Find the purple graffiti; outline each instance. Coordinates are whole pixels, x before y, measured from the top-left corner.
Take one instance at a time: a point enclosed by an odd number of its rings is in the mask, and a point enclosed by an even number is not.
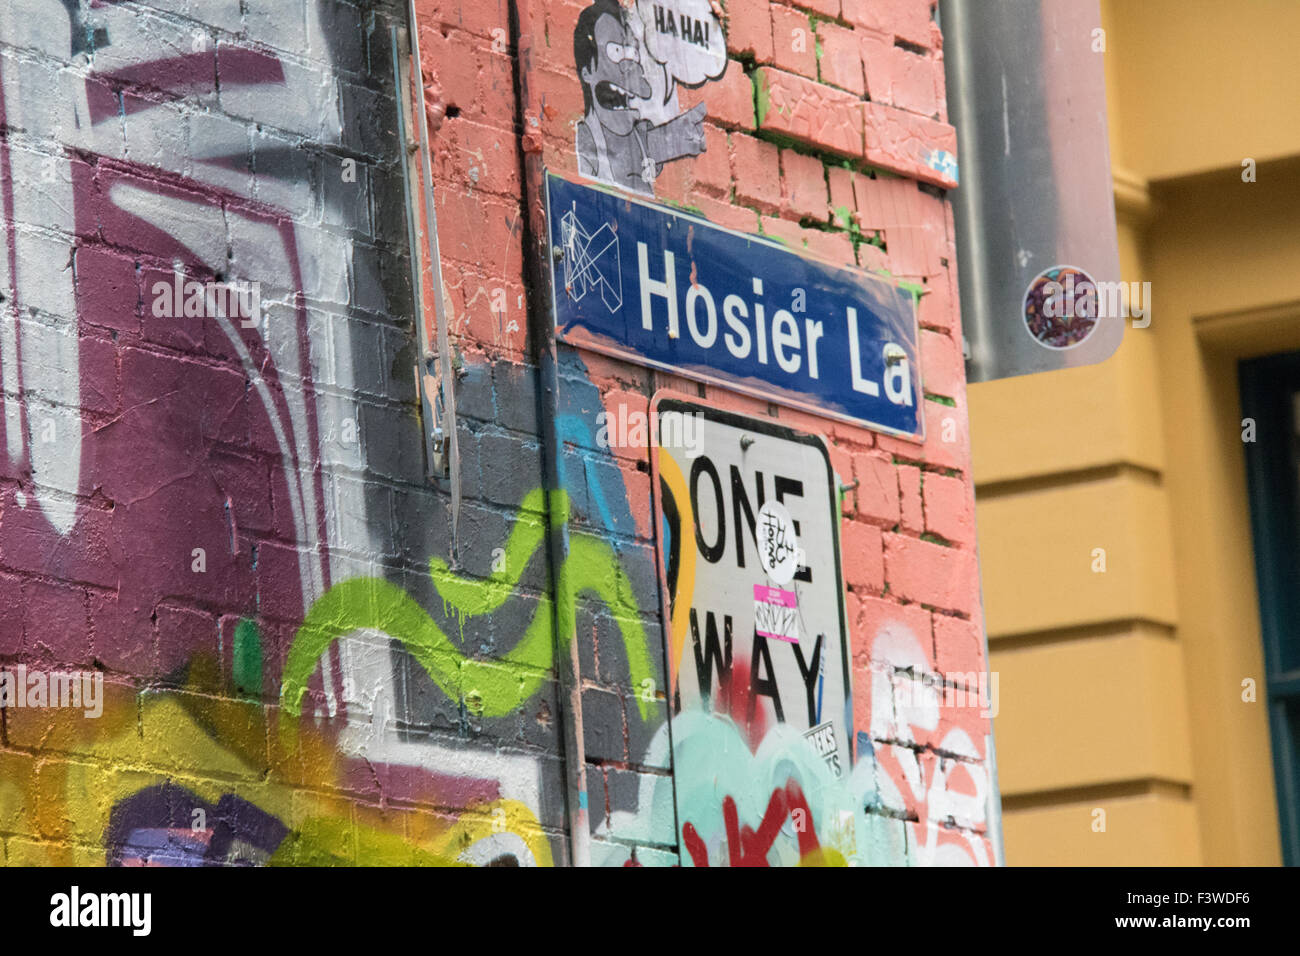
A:
[[[111,812],[106,838],[108,866],[231,866],[264,864],[289,833],[288,828],[276,818],[234,794],[223,794],[216,804],[206,802],[188,790],[170,782],[140,791],[117,804]]]
[[[137,50],[120,50],[113,70],[86,76],[83,101],[68,104],[68,116],[44,116],[32,92],[0,68],[0,257],[0,569],[58,581],[24,585],[25,624],[0,639],[0,653],[102,667],[137,677],[174,675],[197,656],[230,658],[232,634],[242,619],[256,621],[267,688],[277,687],[281,650],[312,600],[330,584],[327,521],[302,248],[306,239],[287,209],[229,185],[238,160],[223,157],[221,138],[196,150],[188,175],[158,167],[167,157],[119,156],[120,122],[167,124],[166,104],[215,89],[218,68],[222,87],[286,87],[285,70],[273,54],[224,46],[204,52],[160,58],[141,48],[141,60],[119,65]],[[156,289],[162,284],[236,279],[271,285],[277,312],[271,317],[158,314]],[[33,190],[31,139],[42,139],[49,180]],[[337,655],[322,687],[334,698],[339,690]],[[311,184],[293,181],[282,189],[311,190]],[[226,234],[250,239],[244,250]]]

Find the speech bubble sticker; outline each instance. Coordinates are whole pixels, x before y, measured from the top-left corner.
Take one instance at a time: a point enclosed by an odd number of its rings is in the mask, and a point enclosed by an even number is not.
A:
[[[647,49],[655,60],[664,65],[668,73],[676,82],[688,87],[698,87],[709,80],[721,78],[727,66],[726,45],[724,31],[708,0],[637,0],[637,13],[643,24]]]
[[[647,120],[653,125],[658,126],[671,120],[681,113],[676,92],[677,86],[666,64],[654,58],[648,47],[645,23],[640,16],[628,14],[627,21],[628,28],[636,39],[644,76],[651,89],[651,96],[646,98],[634,98],[632,102],[639,118]]]

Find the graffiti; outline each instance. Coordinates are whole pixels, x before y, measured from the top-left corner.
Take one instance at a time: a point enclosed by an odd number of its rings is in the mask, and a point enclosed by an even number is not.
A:
[[[890,622],[879,627],[870,650],[874,663],[869,672],[871,706],[870,725],[882,804],[907,817],[911,862],[920,865],[991,865],[993,861],[985,831],[990,785],[984,763],[983,742],[989,730],[979,699],[973,694],[968,707],[945,706],[953,701],[932,672],[915,634],[903,624]]]
[[[170,782],[142,789],[115,806],[110,816],[105,842],[109,848],[108,866],[152,866],[249,865],[264,864],[289,832],[282,823],[241,798],[229,793],[222,795],[216,804],[210,804],[188,790]]]
[[[828,862],[821,855],[821,848],[811,822],[811,812],[797,782],[791,779],[784,787],[773,791],[758,828],[740,827],[735,799],[729,795],[723,799],[723,812],[729,856],[729,865],[733,867],[767,866],[768,854],[785,820],[789,818],[796,831],[801,865]],[[708,850],[691,822],[683,825],[683,841],[696,867],[708,867]]]
[[[574,32],[574,62],[582,88],[585,115],[576,123],[575,144],[581,174],[640,193],[653,194],[655,181],[666,163],[703,152],[705,104],[678,113],[674,74],[691,79],[701,68],[678,47],[696,48],[719,77],[727,65],[722,27],[706,4],[698,20],[684,14],[674,16],[669,1],[654,7],[650,29],[642,17],[625,9],[615,0],[596,0],[579,15]],[[697,85],[714,76],[704,75],[688,85]]]
[[[905,839],[897,820],[882,814],[876,795],[876,770],[871,758],[861,759],[848,775],[836,776],[812,745],[788,724],[772,726],[754,750],[731,717],[687,711],[673,719],[675,769],[684,865],[803,865],[850,866],[898,862],[906,859]]]
[[[426,847],[412,846],[400,836],[372,827],[359,828],[356,832],[357,846],[355,860],[365,865],[529,867],[549,867],[553,863],[548,841],[527,808],[513,801],[498,801],[477,806],[461,815],[457,823],[437,833]],[[324,866],[347,865],[353,857],[340,854],[338,848],[346,845],[351,834],[346,823],[335,818],[322,817],[308,820],[288,837],[280,850],[268,860],[268,865]]]
[[[571,519],[568,492],[524,494],[492,576],[477,578],[428,555],[446,552],[446,540],[426,519],[442,507],[400,450],[413,428],[403,397],[411,338],[386,326],[410,306],[402,277],[400,211],[394,212],[392,101],[381,95],[388,36],[383,2],[350,24],[353,7],[308,4],[302,46],[275,31],[283,4],[253,0],[240,7],[240,37],[226,34],[223,4],[194,0],[184,14],[34,0],[0,9],[0,47],[39,51],[45,62],[85,60],[53,84],[27,82],[31,56],[0,58],[0,587],[29,574],[60,582],[21,585],[34,610],[20,621],[13,651],[103,670],[114,694],[133,686],[140,696],[115,702],[120,714],[170,715],[133,735],[124,716],[75,733],[88,753],[132,769],[123,776],[53,764],[42,776],[60,794],[58,839],[22,850],[35,858],[69,862],[95,845],[109,864],[228,865],[347,861],[548,865],[562,818],[543,756],[559,749],[553,694],[555,629],[569,636],[590,602],[608,609],[617,641],[604,660],[620,659],[647,735],[662,719],[662,705],[647,688],[663,686],[641,611],[655,596],[625,570],[615,542],[648,525],[648,502],[635,512],[617,472],[591,458],[560,472],[596,520],[591,532],[572,533],[555,581],[546,584],[544,536]],[[231,696],[238,719],[199,721],[155,690],[160,685]],[[25,786],[0,779],[5,821],[33,819]],[[390,801],[433,809],[446,826],[394,826]],[[382,556],[400,551],[426,563],[428,589],[419,592]],[[590,386],[565,390],[567,430],[577,436],[588,419],[572,406],[599,394]],[[514,638],[494,657],[474,648],[483,627]],[[519,468],[519,445],[503,445],[484,469]],[[304,792],[331,779],[350,796],[346,805]],[[460,706],[447,733],[430,688]],[[272,767],[258,753],[258,737],[275,740]],[[362,89],[349,80],[371,68],[380,81]],[[299,780],[306,749],[320,774]],[[512,283],[510,275],[483,279],[492,290]],[[261,779],[265,787],[232,786],[230,778]],[[172,748],[194,754],[179,768]]]
[[[464,773],[451,775],[374,762],[345,752],[329,726],[305,728],[291,736],[276,732],[273,715],[247,702],[190,693],[137,693],[115,684],[101,722],[74,721],[53,712],[26,711],[9,725],[15,738],[51,737],[70,750],[94,754],[90,762],[48,763],[39,775],[7,775],[0,786],[0,810],[8,819],[17,807],[36,808],[31,831],[72,840],[29,844],[23,862],[65,866],[77,859],[77,841],[103,847],[100,861],[115,866],[370,865],[467,865],[548,866],[553,863],[548,837],[527,805],[503,795],[497,779]],[[339,816],[337,793],[370,791],[376,779],[386,781],[378,793]],[[210,687],[212,663],[197,661],[188,669],[187,685]],[[441,811],[417,814],[395,808],[424,804]],[[147,752],[142,746],[140,728],[153,735]],[[405,826],[404,817],[420,824]]]
[[[337,644],[311,661],[311,722],[283,734],[262,702],[280,690],[288,638],[331,583],[357,575],[357,551],[371,552],[390,515],[365,479],[370,449],[410,430],[400,407],[358,429],[361,390],[387,388],[371,367],[395,359],[403,343],[364,318],[407,309],[401,282],[381,274],[385,225],[367,207],[387,208],[399,183],[378,173],[397,143],[373,140],[393,107],[335,74],[363,72],[367,33],[384,50],[383,3],[351,25],[352,7],[308,4],[301,50],[282,60],[275,22],[293,13],[275,0],[245,2],[235,26],[254,49],[221,32],[226,4],[196,0],[185,15],[34,0],[0,9],[0,459],[0,575],[39,574],[70,584],[26,584],[34,612],[17,620],[15,651],[102,668],[113,697],[102,720],[66,726],[58,716],[8,715],[9,740],[35,745],[60,728],[92,762],[44,764],[39,809],[31,776],[0,774],[0,817],[22,837],[7,840],[8,862],[106,862],[117,865],[226,865],[335,862],[550,865],[550,835],[538,821],[542,793],[534,761],[472,743],[443,748],[355,738],[345,710],[358,704],[357,686],[387,686]],[[85,60],[50,83],[31,82],[32,56],[10,50],[38,51],[44,62]],[[412,828],[386,804],[394,797],[438,809]],[[203,290],[202,309],[193,295],[154,307],[162,289]],[[191,687],[198,695],[159,694],[157,682]],[[333,784],[350,802],[313,789]]]
[[[838,740],[851,726],[831,705],[847,691],[825,684],[837,656],[824,629],[810,628],[809,604],[832,605],[840,587],[833,574],[835,555],[808,556],[799,545],[832,536],[812,476],[829,473],[817,454],[801,467],[799,446],[780,444],[781,454],[763,450],[763,429],[733,416],[719,420],[745,428],[728,433],[706,417],[703,452],[687,463],[676,443],[656,447],[661,513],[660,540],[669,605],[669,668],[676,702],[671,721],[681,860],[684,865],[920,865],[990,863],[984,808],[990,790],[979,746],[988,726],[976,710],[956,706],[907,626],[885,622],[869,649],[870,666],[857,674],[868,683],[866,732],[856,732],[857,753],[850,757]],[[717,576],[722,568],[748,585],[729,614],[715,610],[731,579]],[[784,695],[773,682],[773,662],[783,650],[793,661]],[[741,463],[728,466],[723,449],[740,449]],[[759,630],[774,625],[771,641],[759,641]],[[753,608],[752,628],[740,598]],[[831,585],[816,598],[818,582]]]
[[[472,698],[477,713],[493,718],[517,710],[551,673],[554,644],[550,600],[543,599],[519,642],[498,661],[473,660],[461,654],[424,609],[397,586],[377,578],[353,578],[336,585],[315,603],[298,632],[286,663],[281,697],[289,713],[299,714],[307,682],[320,657],[338,638],[361,629],[378,630],[399,640],[440,688],[451,696]],[[506,567],[514,569],[512,578],[485,582],[459,578],[439,558],[430,560],[431,575],[442,598],[462,620],[496,612],[514,592],[520,575],[541,541],[544,529],[541,517],[530,513],[541,510],[544,494],[539,488],[524,499],[521,515],[506,546]],[[559,634],[573,634],[573,596],[590,589],[613,609],[631,588],[609,545],[598,538],[576,534],[569,538],[569,553],[558,574]],[[624,639],[634,685],[652,679],[645,636],[634,607],[629,616],[616,618]],[[551,515],[561,523],[567,523],[568,498],[561,490],[551,496]],[[643,717],[652,714],[652,701],[640,699]]]
[[[723,715],[692,712],[673,717],[675,772],[683,865],[699,866],[991,865],[992,856],[983,833],[987,778],[982,764],[893,745],[872,744],[864,733],[859,740],[859,758],[850,774],[836,777],[811,743],[784,724],[771,727],[755,749],[734,719]],[[642,834],[644,822],[629,814],[611,821],[609,832],[630,838]],[[641,806],[671,796],[672,781],[643,784]],[[962,745],[967,739],[955,731],[945,736],[939,749]]]
[[[168,105],[193,94],[214,71],[214,50],[185,40],[184,53],[161,55],[134,11],[111,4],[77,12],[80,28],[62,4],[48,3],[35,15],[10,6],[0,15],[0,34],[7,42],[67,59],[69,37],[95,35],[95,56],[82,86],[51,90],[18,82],[16,60],[0,67],[0,126],[23,134],[0,137],[4,303],[0,308],[0,372],[5,383],[0,448],[6,518],[0,543],[4,564],[112,589],[95,621],[101,662],[136,675],[172,672],[203,645],[193,627],[172,627],[178,615],[197,626],[202,606],[237,620],[298,617],[330,581],[326,476],[319,467],[320,415],[314,398],[308,303],[322,292],[323,264],[315,240],[299,232],[290,209],[310,200],[311,186],[277,158],[275,138],[262,136],[254,159],[243,127],[212,122],[192,127]],[[249,309],[211,309],[202,318],[155,314],[149,290],[180,283],[262,289],[267,320],[248,322]],[[227,49],[231,106],[265,89],[281,89],[292,102],[311,96],[303,77],[269,53]],[[31,635],[57,654],[78,655],[88,627],[67,636]],[[322,139],[342,138],[338,101],[321,103]],[[290,568],[266,559],[266,538],[297,543]],[[165,149],[147,154],[145,140],[187,144],[186,175]],[[130,94],[141,84],[159,92],[153,99]],[[189,608],[164,610],[182,594]]]
[[[828,558],[801,552],[833,539],[838,515],[775,464],[755,470],[742,442],[734,469],[691,427],[653,473],[628,427],[647,380],[624,365],[560,344],[554,449],[537,424],[543,382],[522,266],[526,198],[509,137],[519,127],[509,55],[462,24],[424,33],[437,51],[420,69],[443,93],[434,105],[435,189],[455,364],[464,507],[458,533],[448,519],[447,488],[424,473],[411,371],[419,366],[388,49],[405,2],[286,4],[279,0],[99,3],[26,0],[0,5],[0,607],[7,611],[0,666],[95,675],[94,720],[77,708],[6,707],[0,765],[0,862],[185,867],[311,865],[548,866],[577,843],[568,832],[567,760],[586,768],[592,863],[611,865],[849,865],[883,862],[983,862],[985,778],[979,726],[899,707],[896,685],[918,673],[904,651],[869,670],[871,734],[854,735],[847,657],[840,672],[843,586]],[[683,109],[678,88],[704,88],[727,69],[726,37],[709,0],[587,0],[552,12],[574,29],[574,70],[538,122],[573,124],[545,140],[549,164],[582,174],[647,196],[705,148],[704,105]],[[606,309],[622,301],[616,235],[568,219],[566,281]],[[579,754],[561,744],[569,724],[561,668],[577,670],[583,725]],[[462,44],[483,47],[471,83],[438,57]],[[711,575],[722,553],[754,579],[725,594]],[[568,69],[567,45],[547,67]]]
[[[817,832],[862,805],[866,797],[837,783],[826,790],[823,781],[850,778],[852,722],[849,706],[848,636],[842,611],[835,501],[826,450],[818,440],[731,414],[662,397],[655,407],[691,408],[703,418],[703,433],[693,456],[684,455],[681,437],[657,436],[655,460],[662,520],[660,535],[671,624],[669,668],[673,692],[674,761],[683,855],[699,866],[729,860],[735,865],[767,865],[771,861],[866,862],[854,846],[847,851],[819,842]],[[722,792],[702,799],[687,796],[682,760],[691,747],[699,714],[725,721],[749,751],[780,761],[783,753],[818,766],[817,790],[780,768],[758,772],[742,760],[727,772],[716,766],[710,775]],[[773,850],[776,831],[796,819],[796,849]],[[805,795],[815,800],[829,791],[843,802],[810,810]],[[830,542],[808,556],[799,542]],[[727,853],[720,856],[709,840],[725,842]],[[721,732],[705,723],[709,736]]]

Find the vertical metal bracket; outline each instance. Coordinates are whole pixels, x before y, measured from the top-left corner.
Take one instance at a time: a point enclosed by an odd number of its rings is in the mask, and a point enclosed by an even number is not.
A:
[[[419,234],[420,211],[417,202],[418,188],[411,168],[421,147],[412,134],[414,119],[410,93],[411,81],[411,59],[406,29],[393,25],[391,33],[399,140],[401,144],[401,167],[406,207],[408,250],[410,258],[414,319],[419,357],[414,369],[416,391],[420,399],[422,432],[426,473],[429,478],[446,478],[449,472],[440,398],[440,384],[434,353],[429,342],[425,321],[423,269],[423,252]]]
[[[458,547],[458,521],[461,497],[456,419],[455,372],[449,339],[437,230],[436,207],[432,179],[432,159],[428,133],[422,74],[413,78],[412,72],[420,70],[420,55],[413,1],[408,6],[408,28],[392,26],[391,38],[403,185],[406,204],[407,237],[412,271],[412,291],[419,355],[414,371],[421,412],[421,426],[428,479],[449,479],[451,494],[452,556],[454,561]],[[426,329],[424,294],[426,244],[437,339],[436,351]],[[423,216],[425,244],[421,242],[421,212]],[[416,93],[412,96],[413,79]]]

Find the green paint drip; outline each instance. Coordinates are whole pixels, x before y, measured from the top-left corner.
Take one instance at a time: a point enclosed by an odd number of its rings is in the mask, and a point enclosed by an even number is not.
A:
[[[900,280],[896,283],[899,288],[911,293],[913,297],[913,305],[919,307],[921,297],[926,291],[922,285],[907,281]]]
[[[754,87],[757,124],[760,129],[763,125],[766,115],[770,107],[770,102],[766,84],[766,76],[756,71],[749,75]]]
[[[475,712],[490,718],[513,713],[541,687],[553,667],[554,648],[551,602],[540,598],[531,622],[516,646],[498,660],[474,660],[461,653],[425,610],[401,588],[380,578],[360,577],[337,583],[315,602],[295,636],[284,670],[281,701],[287,712],[298,717],[309,680],[321,655],[339,638],[358,629],[377,629],[400,642],[431,678],[450,698],[472,700]],[[574,534],[556,582],[561,645],[566,648],[575,635],[575,598],[582,593],[593,593],[614,612],[623,639],[633,687],[652,677],[647,640],[630,582],[609,543],[597,538]],[[528,512],[540,508],[545,496],[539,488],[525,496],[520,517],[506,545],[506,577],[488,581],[460,578],[439,559],[430,560],[430,573],[444,602],[454,607],[462,620],[497,611],[511,595],[544,534],[543,519]],[[560,527],[568,522],[568,496],[560,490],[551,496],[551,515]],[[644,720],[653,717],[654,701],[640,700],[639,705]]]
[[[238,690],[251,696],[260,697],[262,692],[263,666],[263,652],[259,628],[253,620],[245,618],[240,620],[235,629],[232,652],[232,667],[234,683]]]

